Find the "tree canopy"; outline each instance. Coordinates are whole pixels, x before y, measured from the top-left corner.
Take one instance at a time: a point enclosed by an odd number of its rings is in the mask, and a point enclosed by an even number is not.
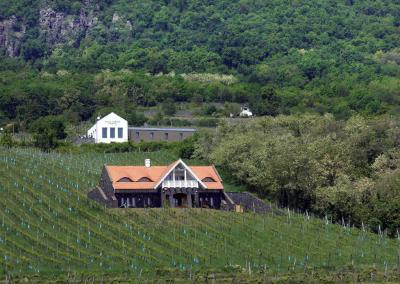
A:
[[[398,112],[400,76],[399,44],[400,40],[400,3],[387,0],[369,1],[331,1],[241,0],[201,1],[195,0],[147,1],[105,0],[94,3],[87,1],[10,1],[0,0],[1,19],[5,21],[16,16],[15,32],[23,35],[19,56],[10,60],[5,49],[1,49],[0,119],[11,120],[18,118],[28,121],[47,115],[63,115],[71,121],[87,120],[97,110],[104,107],[120,107],[123,103],[129,110],[141,105],[147,107],[171,100],[175,102],[190,101],[247,103],[259,115],[297,114],[306,112],[331,113],[341,119],[347,119],[354,114],[373,115]],[[42,26],[55,19],[40,12],[48,8],[66,17],[60,17],[64,22],[69,19],[90,24],[80,28],[78,32],[66,31],[62,39],[58,39],[56,31],[52,30],[55,25]]]

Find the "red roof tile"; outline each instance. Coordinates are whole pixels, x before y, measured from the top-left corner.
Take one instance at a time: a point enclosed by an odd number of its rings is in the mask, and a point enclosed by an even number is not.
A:
[[[216,181],[214,182],[203,182],[207,187],[209,189],[219,189],[223,190],[222,180],[216,170],[213,166],[190,166],[191,169],[200,180],[204,180],[202,179],[209,177]]]

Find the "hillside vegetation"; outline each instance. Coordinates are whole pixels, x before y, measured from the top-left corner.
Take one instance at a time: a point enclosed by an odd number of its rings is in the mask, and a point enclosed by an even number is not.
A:
[[[400,52],[400,5],[397,1],[381,0],[377,1],[341,0],[294,1],[278,0],[271,1],[255,0],[216,1],[176,0],[167,1],[153,0],[126,1],[122,0],[84,1],[0,0],[0,57],[0,122],[15,121],[29,123],[40,116],[59,115],[74,123],[87,119],[105,107],[112,107],[129,113],[139,106],[149,107],[165,102],[221,103],[230,102],[250,105],[257,115],[273,115],[309,112],[332,113],[338,118],[346,119],[355,113],[370,115],[398,112],[399,98]]]
[[[387,230],[391,236],[398,236],[400,224],[399,214],[400,162],[400,130],[398,117],[363,118],[356,116],[345,122],[336,120],[330,115],[322,116],[305,115],[301,116],[284,116],[254,119],[239,123],[228,123],[220,127],[214,136],[206,137],[198,144],[197,155],[208,159],[232,175],[236,181],[269,198],[277,201],[281,206],[316,212],[320,217],[331,216],[337,223],[349,222],[359,227],[367,226],[376,232]]]
[[[170,275],[169,277],[191,277],[208,272],[239,273],[246,271],[247,275],[273,275],[289,271],[302,272],[318,270],[337,271],[344,268],[354,271],[373,269],[366,276],[373,280],[380,271],[389,277],[389,271],[398,266],[399,251],[398,240],[389,239],[383,234],[377,235],[348,226],[331,225],[329,219],[321,220],[291,212],[267,215],[242,214],[200,209],[187,210],[159,209],[106,209],[86,198],[86,192],[95,186],[103,163],[122,164],[142,164],[144,157],[150,157],[154,164],[167,163],[177,158],[165,152],[116,154],[46,154],[32,149],[15,149],[8,151],[0,150],[0,250],[2,257],[0,261],[0,272],[9,274],[16,278],[21,276],[56,277],[73,273],[88,275],[130,275],[131,279]]]

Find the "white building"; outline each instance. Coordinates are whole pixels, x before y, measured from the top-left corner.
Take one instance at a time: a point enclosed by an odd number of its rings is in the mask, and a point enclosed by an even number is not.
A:
[[[252,117],[253,115],[253,114],[248,107],[241,107],[240,117]]]
[[[95,143],[113,143],[128,142],[128,122],[113,112],[102,118],[98,118],[95,124],[88,130],[87,135],[90,138],[94,138]]]

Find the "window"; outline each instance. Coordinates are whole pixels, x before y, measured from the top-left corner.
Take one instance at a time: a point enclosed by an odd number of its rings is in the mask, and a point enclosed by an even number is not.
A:
[[[185,169],[180,165],[178,166],[174,169],[175,176],[175,180],[185,180]]]
[[[165,140],[168,140],[168,135],[169,137],[168,133],[163,134],[165,135]]]
[[[133,180],[128,177],[124,177],[120,179],[116,182],[133,182]]]
[[[123,138],[123,128],[118,128],[118,138]]]
[[[115,128],[111,127],[113,128],[110,128],[110,138],[115,138]]]
[[[136,138],[139,138],[140,136],[140,132],[136,132]]]
[[[204,182],[215,182],[215,180],[211,177],[206,177],[201,180]]]
[[[183,140],[183,133],[179,133],[180,140]]]
[[[138,180],[136,181],[141,182],[152,182],[152,180],[147,177],[143,177]]]
[[[154,140],[154,133],[152,131],[150,134],[150,139],[153,140]]]
[[[107,138],[107,129],[108,128],[104,127],[102,129],[102,138]]]

